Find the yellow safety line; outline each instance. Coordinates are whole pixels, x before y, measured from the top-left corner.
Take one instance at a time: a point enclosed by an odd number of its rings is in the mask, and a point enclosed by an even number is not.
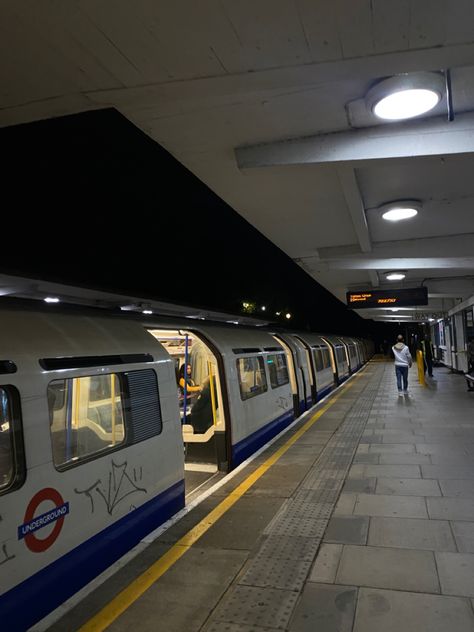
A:
[[[101,632],[109,626],[142,595],[168,570],[219,520],[268,469],[278,461],[281,457],[339,398],[345,390],[351,387],[354,382],[352,381],[343,386],[343,389],[310,418],[292,437],[239,485],[201,521],[172,546],[173,547],[131,583],[100,611],[80,628],[78,632]],[[367,365],[353,377],[359,377]]]

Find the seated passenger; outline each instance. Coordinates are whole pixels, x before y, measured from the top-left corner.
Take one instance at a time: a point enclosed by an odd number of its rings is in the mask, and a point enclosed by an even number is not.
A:
[[[186,390],[188,394],[193,393],[198,393],[201,391],[201,387],[195,384],[191,377],[191,365],[189,364],[187,365],[186,374],[185,378],[185,365],[183,364],[179,370],[178,379],[178,385],[180,389],[181,393],[184,393],[185,382],[186,384]]]
[[[213,425],[213,420],[212,403],[210,383],[210,378],[209,376],[204,380],[201,393],[200,394],[192,407],[191,412],[188,418],[188,423],[192,425],[195,433],[200,434],[205,433],[207,429]],[[216,393],[216,381],[213,375],[213,381],[214,393]],[[216,398],[216,409],[217,407],[217,396]]]

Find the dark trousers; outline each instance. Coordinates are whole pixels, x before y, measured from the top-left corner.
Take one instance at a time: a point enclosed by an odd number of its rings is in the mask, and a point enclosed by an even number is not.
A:
[[[430,357],[425,356],[425,374],[426,372],[426,368],[428,371],[428,373],[431,378],[433,375],[433,367],[432,358]]]
[[[396,365],[395,368],[396,373],[397,385],[399,391],[408,390],[408,366],[400,366]],[[402,387],[402,378],[403,380],[403,390]]]

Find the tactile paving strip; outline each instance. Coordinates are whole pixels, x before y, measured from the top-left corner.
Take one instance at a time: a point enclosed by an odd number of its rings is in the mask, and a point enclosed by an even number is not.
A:
[[[304,537],[321,538],[324,533],[325,529],[333,508],[330,504],[324,504],[325,513],[320,515],[322,516],[318,521],[304,513],[289,513],[281,516],[279,520],[274,522],[270,533],[287,536],[297,536]]]
[[[246,626],[250,625],[285,629],[313,562],[350,467],[376,397],[379,393],[380,376],[372,373],[367,384],[347,412],[341,412],[341,422],[292,498],[287,500],[265,530],[260,550],[249,563],[244,573],[230,589],[213,614],[209,623],[219,622],[216,627],[206,627],[206,632],[222,631],[224,621]]]
[[[316,555],[320,542],[318,537],[311,538],[299,536],[285,536],[278,534],[272,534],[263,539],[263,543],[260,548],[255,558],[270,558],[286,560],[293,559],[297,560],[312,561]]]
[[[334,504],[337,500],[339,494],[338,483],[337,479],[321,479],[319,483],[332,483],[333,485],[332,489],[328,487],[313,489],[301,488],[295,495],[295,501],[303,501],[309,503],[329,503]]]
[[[214,612],[212,619],[216,621],[223,621],[281,629],[285,629],[288,623],[299,596],[298,592],[248,586],[235,585],[225,596]]]
[[[288,560],[269,558],[259,558],[258,564],[252,562],[247,570],[239,580],[238,583],[244,585],[267,587],[296,591],[301,591],[312,564],[312,561],[296,560],[292,559]]]

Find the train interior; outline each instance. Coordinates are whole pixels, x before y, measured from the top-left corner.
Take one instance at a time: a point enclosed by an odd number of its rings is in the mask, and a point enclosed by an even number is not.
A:
[[[161,343],[174,361],[180,414],[181,419],[185,454],[185,472],[186,492],[188,496],[220,477],[219,464],[227,461],[225,453],[226,447],[225,435],[226,423],[223,404],[221,385],[216,356],[205,342],[193,332],[180,329],[153,329],[149,332]],[[183,378],[187,373],[187,381]]]
[[[125,441],[125,431],[123,415],[123,395],[119,374],[106,374],[86,377],[60,379],[52,381],[48,386],[48,404],[50,415],[51,432],[54,466],[60,468],[113,446],[117,446]]]
[[[0,490],[6,488],[11,482],[13,475],[13,462],[11,446],[12,436],[10,405],[8,394],[5,388],[0,388]]]

